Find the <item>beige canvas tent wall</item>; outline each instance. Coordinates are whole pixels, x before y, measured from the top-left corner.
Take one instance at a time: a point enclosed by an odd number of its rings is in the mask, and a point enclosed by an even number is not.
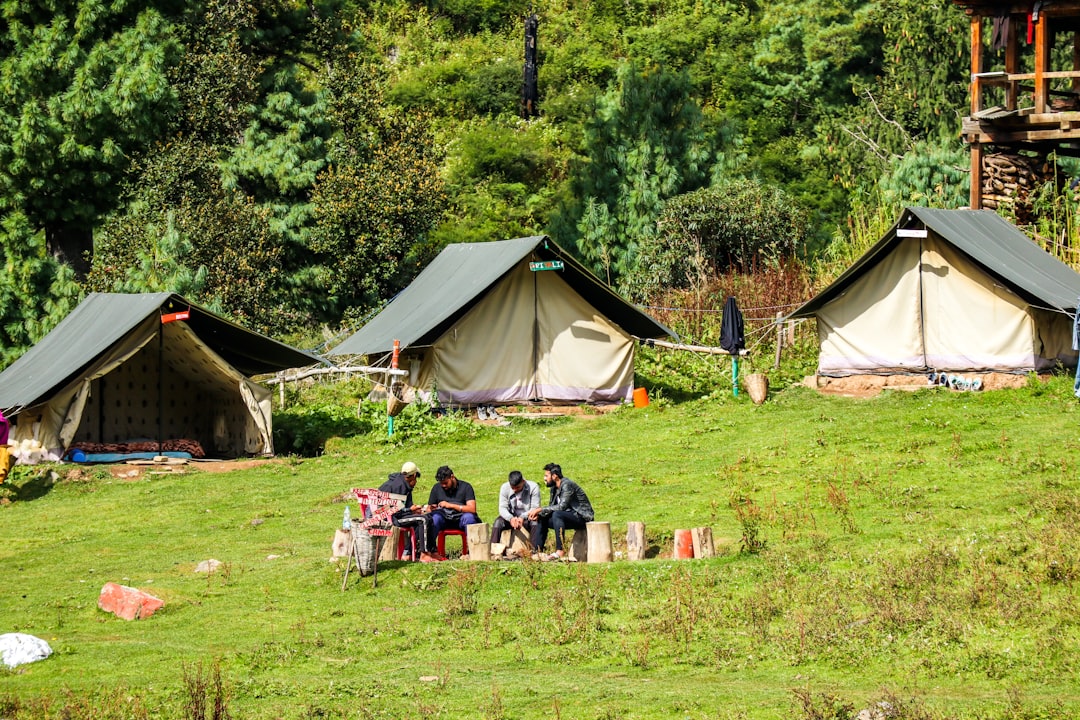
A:
[[[400,366],[410,372],[406,391],[428,398],[435,391],[439,402],[457,405],[502,404],[536,401],[552,403],[622,402],[632,397],[636,338],[669,338],[673,333],[627,302],[546,237],[540,236],[495,242],[449,245],[413,282],[364,327],[329,353],[333,356],[361,355],[384,359],[398,339],[402,348]],[[556,269],[533,269],[533,263],[561,263]]]
[[[816,317],[820,343],[819,374],[833,376],[941,371],[974,372],[978,371],[1027,372],[1077,364],[1077,353],[1072,348],[1072,322],[1080,289],[1080,275],[1041,249],[1016,228],[991,211],[907,209],[895,226],[845,273],[789,317]]]
[[[243,328],[170,293],[142,294],[92,293],[52,331],[0,375],[0,406],[14,423],[13,440],[39,440],[47,459],[59,459],[73,442],[116,443],[151,440],[193,439],[208,453],[221,457],[273,453],[270,391],[250,379],[252,375],[322,362],[318,358]]]

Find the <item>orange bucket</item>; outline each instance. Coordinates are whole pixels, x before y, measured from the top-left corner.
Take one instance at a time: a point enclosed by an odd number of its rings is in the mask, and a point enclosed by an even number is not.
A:
[[[675,530],[675,546],[674,555],[675,559],[690,559],[694,558],[694,550],[691,530]]]
[[[635,388],[633,392],[633,404],[635,408],[642,408],[649,405],[648,393],[645,387]]]

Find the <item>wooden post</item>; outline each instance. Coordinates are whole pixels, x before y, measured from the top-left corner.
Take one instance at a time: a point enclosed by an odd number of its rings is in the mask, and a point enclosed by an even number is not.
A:
[[[1013,17],[1008,24],[1008,31],[1006,40],[1005,59],[1005,72],[1009,76],[1019,73],[1019,25],[1018,18]],[[1012,80],[1011,76],[1006,83],[1006,109],[1012,111],[1018,110],[1018,91],[1019,81]]]
[[[626,537],[627,545],[627,559],[633,561],[644,560],[647,547],[645,533],[645,523],[638,521],[632,521],[627,523],[627,533]]]
[[[474,561],[489,561],[491,558],[490,552],[491,532],[491,526],[487,523],[477,523],[466,526],[466,530],[469,560]]]
[[[586,531],[587,537],[587,563],[611,562],[613,558],[610,524],[609,522],[588,522]]]
[[[1044,76],[1049,70],[1051,50],[1050,43],[1049,18],[1044,9],[1034,21],[1035,28],[1034,103],[1034,113],[1039,114],[1047,112],[1050,80]]]
[[[574,530],[573,538],[568,552],[568,556],[571,561],[584,562],[588,560],[588,529],[589,523],[586,523],[586,529],[578,530]]]
[[[982,91],[981,82],[978,76],[982,71],[983,54],[982,49],[982,18],[974,14],[970,19],[971,84],[970,96],[970,114],[973,118],[982,108]],[[982,165],[983,149],[977,137],[970,145],[970,176],[969,205],[971,209],[981,209],[982,203]]]
[[[695,558],[710,558],[715,557],[715,548],[713,540],[711,528],[707,527],[700,527],[691,529],[692,540]]]
[[[1072,68],[1073,72],[1080,71],[1080,31],[1074,31],[1073,37],[1072,58],[1073,59]],[[1080,92],[1080,77],[1072,77],[1070,87],[1073,93]]]
[[[779,310],[776,315],[776,324],[777,328],[776,339],[776,349],[774,365],[774,369],[778,369],[780,367],[781,357],[781,353],[784,342],[782,322],[783,313]]]
[[[971,15],[970,22],[971,83],[970,114],[973,118],[982,109],[982,85],[979,76],[983,71],[983,50],[982,27],[982,18],[977,15]]]

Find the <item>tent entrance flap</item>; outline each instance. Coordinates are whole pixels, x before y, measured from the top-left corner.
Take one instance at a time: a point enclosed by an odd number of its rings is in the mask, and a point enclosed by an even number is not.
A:
[[[153,440],[190,439],[198,441],[207,454],[231,457],[271,451],[267,421],[253,390],[244,384],[246,379],[203,344],[184,323],[158,324],[161,331],[161,348],[155,343],[147,343],[127,361],[91,381],[89,395],[82,412],[82,421],[73,437],[74,442],[113,443]],[[260,395],[269,395],[263,388]]]

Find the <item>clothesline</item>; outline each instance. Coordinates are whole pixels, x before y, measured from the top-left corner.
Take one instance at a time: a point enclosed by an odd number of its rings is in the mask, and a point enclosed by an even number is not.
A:
[[[655,310],[675,312],[700,313],[721,314],[723,309],[685,308],[639,305],[638,307],[643,310]],[[796,303],[783,305],[767,306],[744,308],[742,312],[752,311],[773,310],[798,307],[805,303]]]

